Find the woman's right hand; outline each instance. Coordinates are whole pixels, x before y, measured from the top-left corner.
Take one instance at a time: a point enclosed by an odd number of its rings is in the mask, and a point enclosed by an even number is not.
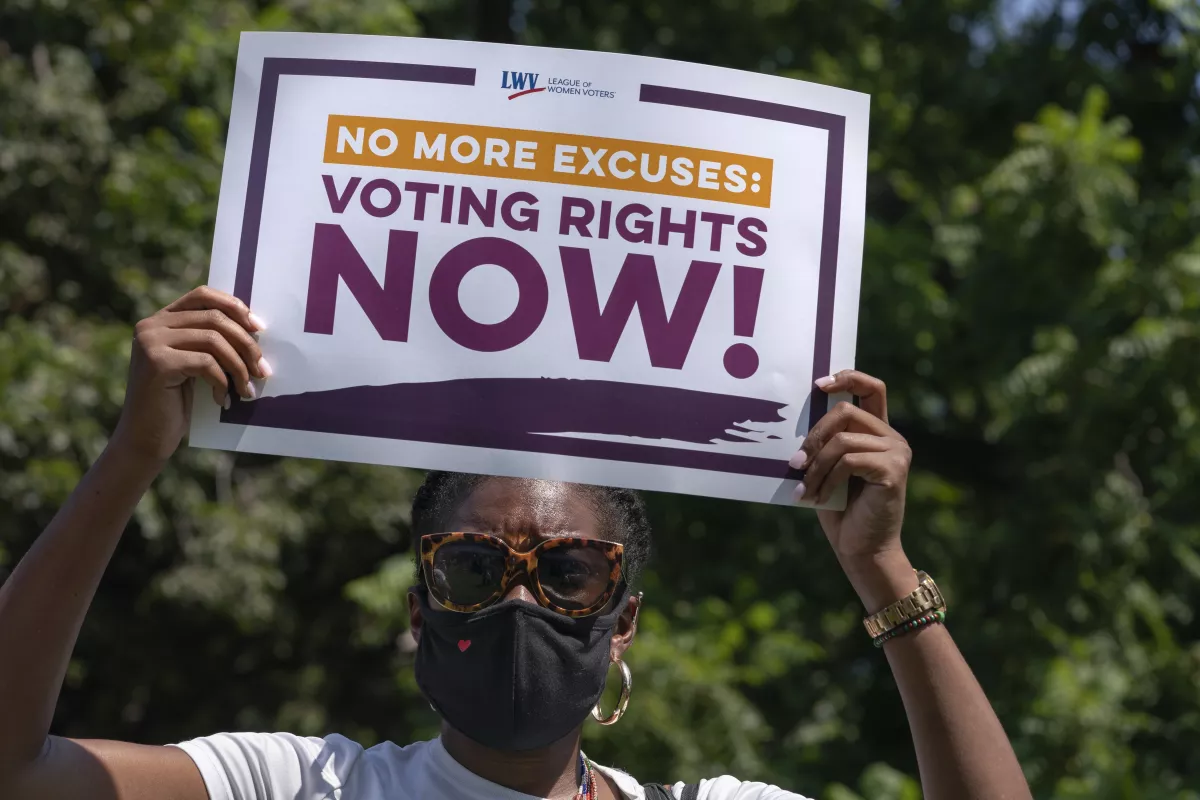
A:
[[[229,392],[236,391],[243,399],[254,399],[256,393],[250,379],[270,377],[271,371],[253,335],[266,327],[240,299],[203,285],[189,292],[155,314],[138,322],[135,332],[125,401],[113,442],[143,457],[165,462],[174,452],[189,428],[194,382],[198,378],[211,386],[213,401],[227,408],[230,400]]]
[[[270,376],[253,333],[264,327],[241,300],[202,286],[136,325],[124,410],[110,443],[0,590],[0,727],[0,798],[37,798],[41,800],[108,800],[168,797],[183,800],[208,798],[202,777],[187,754],[177,749],[112,742],[67,740],[49,736],[55,708],[74,645],[102,576],[140,499],[188,430],[195,379],[209,384],[213,401],[223,404],[231,391],[252,398],[251,378]],[[211,402],[202,390],[199,402]]]

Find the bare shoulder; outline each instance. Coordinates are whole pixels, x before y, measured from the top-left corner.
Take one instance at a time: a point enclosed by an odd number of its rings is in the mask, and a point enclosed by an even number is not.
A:
[[[11,794],[4,795],[19,800],[162,800],[208,800],[209,796],[199,771],[190,757],[179,748],[140,745],[104,740],[75,740],[50,737],[41,756],[19,779]]]

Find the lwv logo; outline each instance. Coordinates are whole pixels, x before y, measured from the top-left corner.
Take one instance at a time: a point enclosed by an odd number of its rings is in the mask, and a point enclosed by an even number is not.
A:
[[[545,87],[537,87],[538,73],[510,71],[504,71],[502,75],[502,88],[516,91],[507,98],[512,99],[527,94],[544,91]]]

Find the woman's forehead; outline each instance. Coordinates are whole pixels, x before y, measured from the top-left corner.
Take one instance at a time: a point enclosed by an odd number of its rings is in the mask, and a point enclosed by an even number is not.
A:
[[[595,511],[586,494],[580,487],[560,482],[511,478],[488,478],[476,485],[457,507],[451,518],[452,529],[502,535],[516,547],[526,540],[533,541],[565,535],[600,538],[601,527]]]

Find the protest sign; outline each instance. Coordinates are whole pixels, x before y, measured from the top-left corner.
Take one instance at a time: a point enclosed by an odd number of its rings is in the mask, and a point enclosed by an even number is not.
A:
[[[797,476],[786,464],[811,426],[835,399],[813,390],[813,380],[853,364],[864,219],[868,96],[788,79],[642,57],[490,44],[381,37],[254,32],[241,40],[209,283],[241,297],[269,326],[259,339],[275,376],[256,384],[260,397],[221,410],[201,393],[195,405],[191,444],[245,451],[576,481],[771,502],[790,502]]]

